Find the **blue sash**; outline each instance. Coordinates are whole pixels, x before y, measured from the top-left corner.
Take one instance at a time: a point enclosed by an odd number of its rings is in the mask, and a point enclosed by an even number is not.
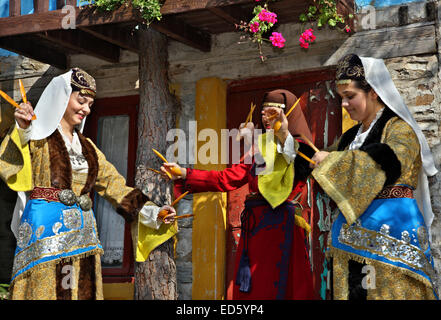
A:
[[[407,198],[393,198],[389,199],[375,199],[361,216],[351,226],[347,225],[344,216],[340,212],[332,227],[332,247],[369,259],[378,261],[407,270],[423,277],[433,284],[434,277],[433,258],[431,254],[428,232],[422,215],[415,199]]]
[[[50,202],[40,199],[33,199],[28,202],[22,215],[18,231],[17,247],[15,252],[11,282],[19,275],[43,263],[90,253],[94,251],[98,252],[102,255],[102,248],[97,235],[95,218],[92,210],[84,211],[76,204],[68,206],[60,202]]]

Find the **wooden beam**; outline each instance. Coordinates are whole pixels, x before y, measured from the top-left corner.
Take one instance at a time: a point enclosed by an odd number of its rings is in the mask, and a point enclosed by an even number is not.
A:
[[[241,21],[244,21],[249,20],[250,16],[250,12],[246,12],[239,7],[211,7],[207,9],[212,13],[221,18],[227,22],[234,24],[240,24]]]
[[[62,21],[68,15],[61,10],[56,10],[15,17],[0,18],[0,37],[40,32],[45,31],[62,29]],[[76,27],[85,27],[113,23],[117,23],[138,21],[142,21],[139,13],[130,6],[123,6],[116,10],[111,12],[101,12],[92,7],[88,7],[76,8],[75,19]]]
[[[255,0],[166,0],[166,1],[161,8],[161,13],[164,15],[174,14],[179,13],[216,7],[223,7],[231,5],[248,4],[255,3]]]
[[[53,66],[63,70],[67,69],[67,55],[51,48],[46,47],[39,42],[35,40],[28,36],[15,36],[13,37],[6,37],[0,38],[0,47],[5,49],[30,58]]]
[[[128,30],[120,28],[116,26],[101,26],[84,27],[80,27],[79,29],[94,36],[95,37],[113,44],[125,49],[139,54],[139,47],[137,33],[135,32],[131,33],[130,34]]]
[[[158,31],[170,37],[171,38],[181,42],[205,52],[209,52],[211,48],[211,35],[204,31],[193,27],[183,22],[177,18],[172,16],[163,16],[160,22],[152,23],[151,26]]]
[[[354,53],[360,56],[366,56],[384,59],[396,57],[400,57],[433,53],[437,53],[436,38],[436,29],[433,22],[427,23],[420,23],[399,27],[389,27],[382,29],[364,31],[355,33],[350,37],[341,45],[337,49],[332,55],[324,64],[324,66],[331,66],[337,64],[338,60],[349,53]]]
[[[21,15],[21,0],[9,0],[9,16],[12,17]]]
[[[38,34],[38,36],[42,37],[70,50],[76,51],[82,53],[99,58],[100,59],[114,63],[119,62],[120,51],[119,47],[91,35],[76,29],[74,30],[60,30],[48,31]]]

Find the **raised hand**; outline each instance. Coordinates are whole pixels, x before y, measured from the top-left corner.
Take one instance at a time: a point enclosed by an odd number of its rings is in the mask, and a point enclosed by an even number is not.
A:
[[[174,222],[176,215],[176,211],[172,206],[166,205],[162,207],[161,207],[158,214],[158,218],[156,218],[166,224],[169,224]]]
[[[181,179],[185,179],[186,177],[186,173],[187,173],[186,169],[179,166],[178,164],[174,163],[163,163],[163,164],[160,169],[163,174],[164,172],[163,176],[167,177],[167,179],[176,180]]]
[[[31,120],[34,115],[33,107],[32,106],[30,102],[26,102],[28,103],[20,103],[20,108],[15,110],[14,115],[17,122],[21,129],[26,129],[30,126]]]

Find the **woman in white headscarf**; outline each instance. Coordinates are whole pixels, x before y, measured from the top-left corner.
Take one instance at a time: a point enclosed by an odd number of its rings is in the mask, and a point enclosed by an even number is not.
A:
[[[81,133],[95,98],[96,90],[95,80],[83,70],[75,68],[66,73],[54,78],[45,89],[35,108],[36,119],[32,120],[34,111],[30,103],[22,103],[15,113],[16,123],[0,144],[0,176],[10,188],[19,192],[11,227],[17,239],[10,290],[10,299],[103,299],[100,256],[103,252],[98,236],[89,192],[93,189],[111,203],[116,210],[127,222],[138,221],[155,230],[164,222],[168,224],[174,220],[175,212],[172,207],[166,206],[159,208],[138,189],[126,186],[126,181],[93,143]],[[158,220],[158,212],[164,208],[169,214]]]
[[[427,177],[436,173],[431,153],[424,136],[397,90],[383,61],[379,59],[359,57],[353,53],[341,59],[337,66],[337,90],[342,99],[342,107],[347,110],[351,118],[359,123],[344,133],[337,143],[328,150],[316,153],[312,159],[316,162],[312,175],[324,190],[336,203],[340,211],[332,226],[328,242],[328,254],[331,258],[333,299],[437,299],[433,284],[434,278],[433,259],[430,248],[430,226],[433,219]]]

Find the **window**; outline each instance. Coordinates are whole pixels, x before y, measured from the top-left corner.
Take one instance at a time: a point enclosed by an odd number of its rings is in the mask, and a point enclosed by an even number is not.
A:
[[[105,155],[108,161],[112,163],[121,175],[125,177],[129,186],[134,186],[135,167],[137,140],[137,112],[139,101],[139,96],[128,96],[124,97],[97,99],[92,107],[92,111],[87,120],[85,130],[85,135],[93,140],[96,145]],[[92,197],[94,201],[94,211],[97,221],[97,226],[100,240],[104,250],[102,258],[103,282],[121,282],[130,281],[133,276],[133,249],[130,231],[130,227],[108,202],[93,191]]]

